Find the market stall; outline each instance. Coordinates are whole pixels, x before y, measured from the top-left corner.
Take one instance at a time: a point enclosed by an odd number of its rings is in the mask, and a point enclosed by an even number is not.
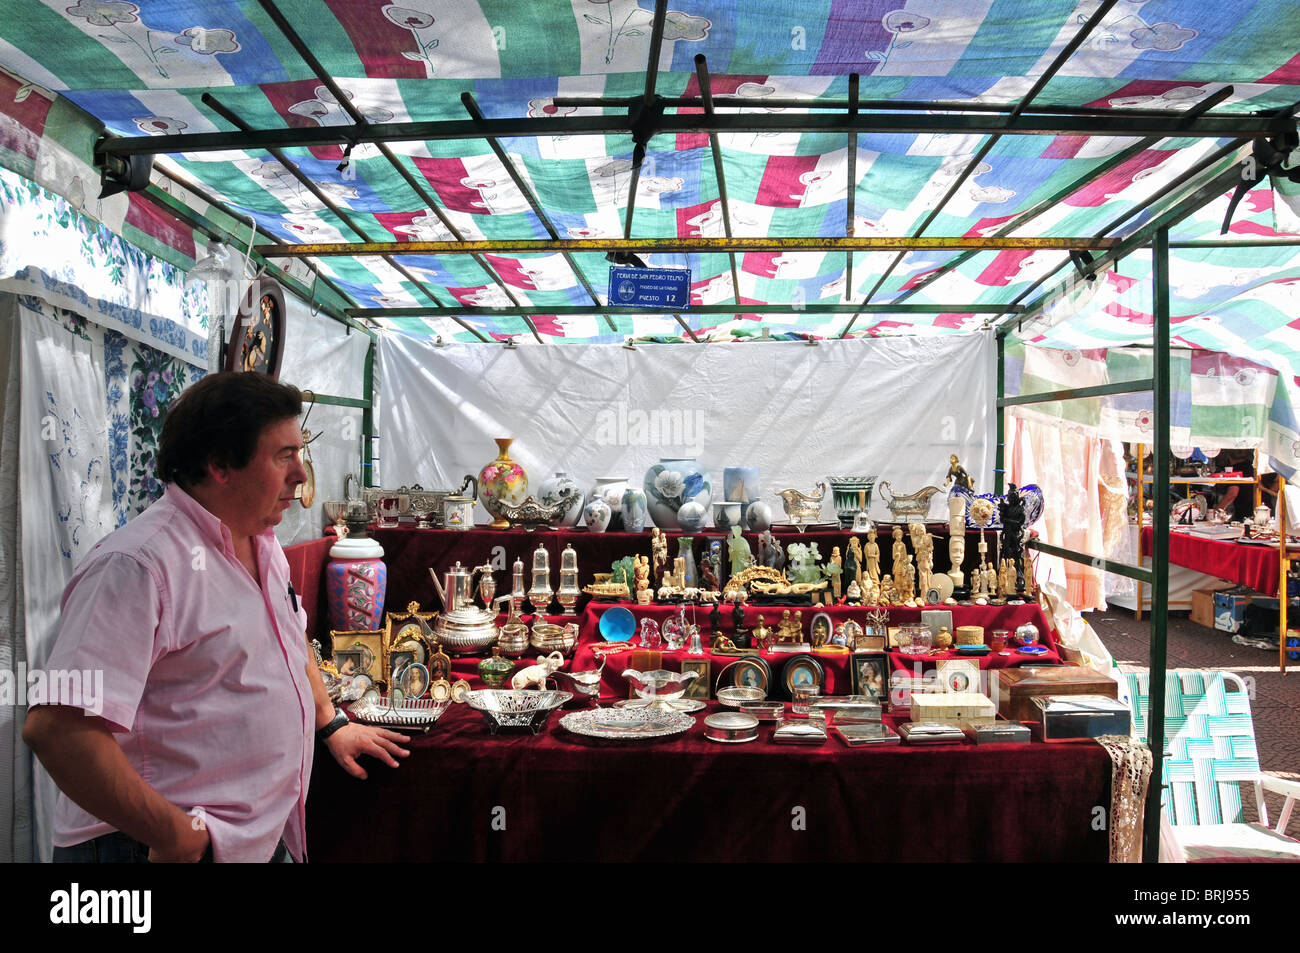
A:
[[[303,427],[317,482],[278,529],[328,671],[335,632],[380,632],[377,577],[383,559],[388,612],[458,608],[435,597],[437,578],[488,562],[505,592],[513,561],[544,545],[555,571],[576,550],[569,588],[577,650],[567,666],[594,665],[603,604],[573,594],[647,546],[645,535],[587,533],[614,513],[583,515],[562,530],[505,531],[495,484],[507,464],[530,477],[518,500],[531,525],[546,525],[542,485],[570,473],[586,502],[596,480],[660,496],[693,496],[701,547],[717,524],[714,502],[762,503],[796,523],[834,521],[853,506],[833,485],[876,477],[863,525],[915,520],[894,575],[925,571],[952,585],[835,593],[823,611],[807,591],[834,587],[832,549],[849,535],[807,528],[806,574],[759,579],[831,629],[912,626],[926,612],[951,612],[951,626],[989,632],[1031,623],[1041,632],[1041,662],[1083,658],[1076,608],[1103,605],[1105,561],[1124,527],[1122,441],[1215,434],[1225,446],[1261,448],[1289,480],[1300,457],[1293,322],[1297,19],[1275,1],[1207,12],[1205,3],[1169,0],[1159,10],[1105,0],[1080,13],[1074,4],[936,2],[848,15],[837,7],[790,24],[788,4],[16,2],[0,48],[0,356],[5,360],[0,663],[40,666],[56,631],[59,595],[77,560],[160,492],[151,449],[168,406],[187,385],[218,365],[273,372],[314,394]],[[590,770],[599,794],[636,789],[635,818],[664,792],[646,783],[638,761],[662,762],[669,791],[693,792],[699,771],[720,782],[631,854],[667,857],[668,845],[720,829],[708,813],[737,796],[721,782],[744,760],[837,832],[837,857],[903,857],[903,839],[935,856],[939,838],[985,825],[995,845],[949,845],[939,856],[1101,858],[1083,802],[1103,803],[1101,749],[1020,744],[995,755],[968,748],[778,752],[764,736],[746,749],[685,738],[638,750],[586,749],[554,727],[545,736],[487,739],[460,705],[420,742],[405,775],[380,772],[360,794],[322,765],[319,856],[366,856],[357,817],[403,817],[416,837],[376,837],[384,858],[451,844],[457,856],[558,856],[554,845],[581,837],[580,782]],[[0,819],[0,854],[47,852],[52,789],[18,739],[22,706],[0,712],[0,766],[8,800],[21,807]],[[665,585],[656,569],[651,601],[622,606],[636,622],[677,612],[722,635],[756,629],[759,590],[720,606],[721,621],[672,565]],[[331,539],[321,529],[361,507],[352,581],[370,603],[366,625],[329,619]],[[402,498],[478,480],[459,534],[369,523],[397,521]],[[1032,485],[1043,513],[993,537],[966,525],[965,550],[949,567],[948,550],[979,499],[1016,509],[1011,484]],[[507,803],[514,843],[452,822]],[[1163,617],[1168,514],[1158,514],[1149,572]],[[811,842],[771,840],[755,856],[809,856]],[[895,802],[900,824],[888,833],[855,822]],[[981,641],[978,671],[1024,660]],[[480,655],[458,657],[443,680],[470,682]],[[727,470],[750,470],[742,497],[728,497]],[[1152,633],[1152,671],[1163,670],[1162,619]],[[493,607],[468,613],[478,630],[498,629]],[[607,856],[617,815],[585,856]],[[1162,678],[1153,688],[1153,739],[1160,738]],[[885,515],[890,498],[935,508]],[[537,798],[546,816],[516,806],[512,791]],[[832,689],[845,661],[824,649]],[[891,666],[909,667],[901,644],[884,648]]]

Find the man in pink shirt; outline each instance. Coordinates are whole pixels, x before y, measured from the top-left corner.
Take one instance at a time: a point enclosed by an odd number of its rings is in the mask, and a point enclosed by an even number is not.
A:
[[[346,770],[364,779],[357,757],[368,754],[395,768],[405,735],[350,723],[331,703],[305,640],[306,617],[290,588],[287,562],[273,531],[307,476],[301,462],[300,393],[255,372],[209,375],[182,394],[164,422],[157,460],[158,473],[167,484],[164,496],[131,522],[99,542],[77,569],[63,596],[60,632],[46,668],[104,672],[102,708],[95,712],[65,705],[41,705],[30,709],[22,735],[60,788],[54,824],[55,860],[256,861],[305,857],[305,803],[316,735]]]

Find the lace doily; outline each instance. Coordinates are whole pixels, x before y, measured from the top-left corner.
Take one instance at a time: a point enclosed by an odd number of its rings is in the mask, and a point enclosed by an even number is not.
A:
[[[1109,838],[1109,863],[1135,863],[1141,861],[1143,825],[1148,784],[1153,768],[1153,757],[1147,745],[1126,735],[1107,735],[1096,739],[1111,758],[1113,768],[1111,794]]]

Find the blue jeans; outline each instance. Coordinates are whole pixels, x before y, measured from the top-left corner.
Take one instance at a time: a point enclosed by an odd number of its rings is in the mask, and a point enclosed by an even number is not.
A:
[[[54,846],[53,859],[55,863],[148,863],[149,846],[119,831],[115,831],[71,847]],[[293,863],[292,857],[282,839],[278,844],[269,862],[276,863]],[[211,845],[199,862],[213,862]]]

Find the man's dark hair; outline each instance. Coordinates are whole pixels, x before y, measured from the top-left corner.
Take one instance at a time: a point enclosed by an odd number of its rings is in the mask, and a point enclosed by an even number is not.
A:
[[[156,458],[157,475],[165,482],[173,482],[187,488],[200,483],[208,477],[208,462],[237,469],[246,466],[252,459],[262,432],[267,426],[302,414],[302,397],[299,389],[257,373],[228,371],[210,374],[183,392],[166,413]]]

